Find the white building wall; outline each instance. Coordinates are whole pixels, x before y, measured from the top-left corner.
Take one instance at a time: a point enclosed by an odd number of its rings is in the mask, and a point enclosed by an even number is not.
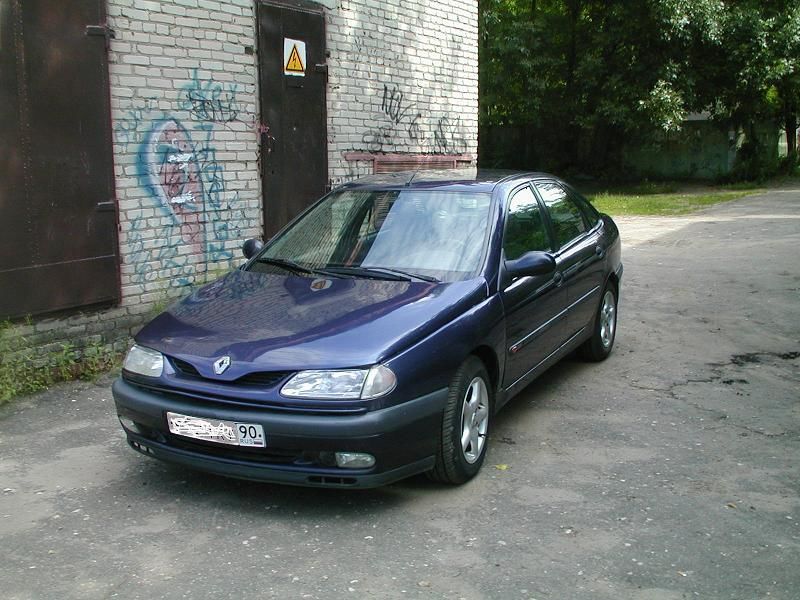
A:
[[[58,352],[65,340],[76,345],[113,342],[118,349],[165,302],[239,263],[242,241],[263,233],[260,170],[256,5],[254,0],[107,0],[108,21],[116,36],[110,40],[109,63],[116,192],[119,208],[122,306],[45,319],[17,326],[16,332],[44,352]],[[349,153],[477,154],[477,0],[322,0],[326,13],[329,78],[327,94],[329,176],[332,185],[371,172],[371,162],[346,160]]]
[[[116,31],[111,43],[109,61],[116,188],[119,203],[122,305],[155,303],[206,280],[207,276],[239,259],[242,241],[262,232],[260,182],[258,159],[257,59],[255,53],[255,8],[252,0],[108,0],[109,25]]]
[[[345,154],[353,152],[443,154],[477,154],[478,108],[478,0],[340,0],[334,10],[327,11],[327,31],[329,58],[328,114],[329,128],[329,167],[332,183],[339,183],[370,172],[371,163],[345,160]]]

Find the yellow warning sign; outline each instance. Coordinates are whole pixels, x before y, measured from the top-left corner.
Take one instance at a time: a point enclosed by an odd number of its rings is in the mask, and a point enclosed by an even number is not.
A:
[[[305,68],[302,62],[296,44],[292,48],[289,59],[285,67],[286,71],[295,72],[304,72]]]
[[[306,50],[305,42],[288,38],[284,38],[284,75],[305,76]]]

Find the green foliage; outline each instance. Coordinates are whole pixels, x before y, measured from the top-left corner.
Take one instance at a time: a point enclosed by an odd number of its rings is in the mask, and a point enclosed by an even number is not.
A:
[[[744,153],[765,153],[755,140],[757,123],[774,123],[794,131],[800,99],[800,3],[784,0],[639,0],[632,2],[599,2],[595,0],[480,0],[480,126],[524,125],[527,137],[517,154],[525,156],[525,167],[565,170],[572,168],[599,174],[620,171],[623,146],[651,139],[659,134],[678,130],[687,112],[706,112],[724,129],[742,130],[751,145]],[[759,173],[770,165],[763,157],[749,158],[742,172]]]
[[[16,396],[34,393],[45,389],[56,382],[77,379],[91,379],[101,373],[109,370],[119,363],[120,356],[98,342],[79,349],[69,343],[62,343],[56,348],[43,352],[41,348],[31,346],[26,338],[15,331],[15,326],[3,321],[0,325],[0,405]]]

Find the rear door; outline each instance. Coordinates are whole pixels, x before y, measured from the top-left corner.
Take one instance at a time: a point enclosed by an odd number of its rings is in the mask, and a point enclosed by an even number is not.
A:
[[[501,293],[506,313],[507,358],[503,386],[509,388],[534,369],[560,346],[564,337],[566,293],[557,273],[551,275],[534,277],[523,277],[505,283]],[[528,184],[511,193],[507,209],[503,248],[503,260],[513,260],[530,251],[552,251],[552,243],[542,208]]]
[[[588,224],[575,199],[558,182],[551,180],[538,180],[535,184],[547,209],[557,249],[556,258],[566,291],[566,304],[568,308],[566,328],[570,337],[590,324],[596,310],[603,276],[603,258],[604,252],[600,245],[601,231],[600,223]]]

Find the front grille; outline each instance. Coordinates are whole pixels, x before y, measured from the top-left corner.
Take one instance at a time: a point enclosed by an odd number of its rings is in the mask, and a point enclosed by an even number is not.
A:
[[[275,372],[253,372],[245,375],[235,380],[234,383],[241,384],[252,385],[271,386],[288,376],[291,372],[285,372],[277,371]]]
[[[170,356],[170,360],[173,366],[178,373],[185,377],[202,378],[202,377],[196,368],[192,365],[186,361],[181,360]]]
[[[168,357],[175,370],[180,376],[193,379],[199,379],[213,382],[219,384],[226,384],[270,387],[292,374],[288,371],[257,371],[246,374],[232,381],[227,382],[216,379],[204,377],[191,363],[174,357]]]

